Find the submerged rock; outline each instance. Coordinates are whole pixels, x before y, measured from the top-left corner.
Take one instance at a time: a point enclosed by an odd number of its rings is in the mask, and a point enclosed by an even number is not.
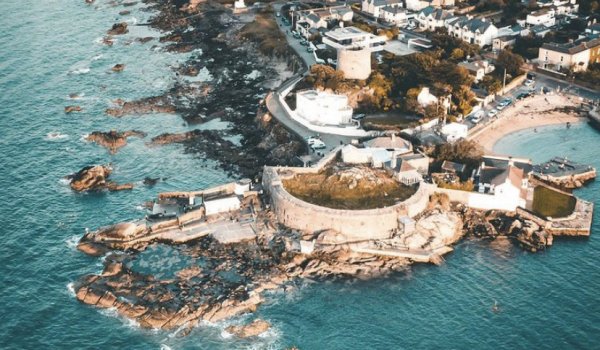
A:
[[[125,68],[125,64],[116,64],[110,69],[115,72],[120,72],[124,70]]]
[[[116,117],[120,117],[131,114],[139,114],[137,115],[153,113],[173,113],[176,111],[174,107],[167,97],[163,96],[158,96],[154,97],[149,97],[134,101],[126,102],[118,99],[121,108],[110,108],[106,110],[106,114]]]
[[[105,132],[95,131],[89,134],[86,138],[86,140],[96,143],[108,149],[111,153],[115,153],[119,148],[124,147],[127,143],[127,137],[138,137],[142,138],[146,136],[146,133],[141,131],[135,130],[131,130],[122,132],[118,132],[114,130],[111,131]]]
[[[107,34],[110,35],[120,35],[128,33],[128,26],[126,22],[120,22],[122,23],[118,23],[114,24],[110,30],[108,30]]]
[[[67,106],[64,108],[64,112],[68,114],[74,112],[81,112],[82,110],[83,109],[79,106]]]
[[[230,326],[226,328],[227,332],[236,336],[240,338],[245,338],[257,336],[267,331],[271,326],[269,322],[260,319],[256,319],[251,323],[247,325],[237,326]]]

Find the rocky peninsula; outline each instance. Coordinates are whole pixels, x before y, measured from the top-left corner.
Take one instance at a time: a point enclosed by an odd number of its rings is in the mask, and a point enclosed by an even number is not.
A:
[[[117,152],[119,148],[124,147],[127,143],[127,137],[138,137],[142,138],[146,136],[146,133],[138,130],[130,130],[122,132],[119,132],[115,130],[112,130],[108,132],[95,131],[87,135],[85,139],[88,141],[94,142],[108,149],[113,154]]]

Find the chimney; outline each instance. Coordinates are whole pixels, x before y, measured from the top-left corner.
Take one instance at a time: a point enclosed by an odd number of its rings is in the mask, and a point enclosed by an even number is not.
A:
[[[514,166],[514,161],[511,155],[510,157],[509,155],[508,160],[508,166]]]
[[[396,140],[396,136],[395,133],[392,133],[391,138],[392,144],[394,144]]]

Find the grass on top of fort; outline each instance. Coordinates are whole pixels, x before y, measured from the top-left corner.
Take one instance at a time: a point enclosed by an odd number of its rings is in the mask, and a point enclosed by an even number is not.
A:
[[[385,170],[359,166],[351,167],[333,166],[317,174],[298,174],[293,178],[283,180],[283,186],[290,194],[304,201],[317,205],[337,209],[365,210],[390,206],[407,199],[416,192],[416,187],[406,186],[393,179]]]
[[[534,197],[532,207],[534,212],[544,217],[548,217],[557,218],[566,217],[573,213],[576,203],[576,199],[574,196],[555,191],[544,186],[537,186],[534,190]]]

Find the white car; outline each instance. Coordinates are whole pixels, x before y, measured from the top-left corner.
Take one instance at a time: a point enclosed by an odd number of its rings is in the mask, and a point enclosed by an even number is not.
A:
[[[311,148],[314,150],[324,149],[326,148],[326,144],[322,141],[318,139],[314,139],[312,143],[309,143],[310,148]]]
[[[489,117],[493,117],[497,115],[498,114],[498,110],[494,109],[493,109],[489,111],[488,114]]]
[[[530,79],[527,79],[524,83],[524,85],[528,87],[533,85],[534,83],[534,81]]]
[[[470,119],[470,121],[474,124],[476,124],[480,122],[483,118],[481,114],[477,114],[473,116]]]

